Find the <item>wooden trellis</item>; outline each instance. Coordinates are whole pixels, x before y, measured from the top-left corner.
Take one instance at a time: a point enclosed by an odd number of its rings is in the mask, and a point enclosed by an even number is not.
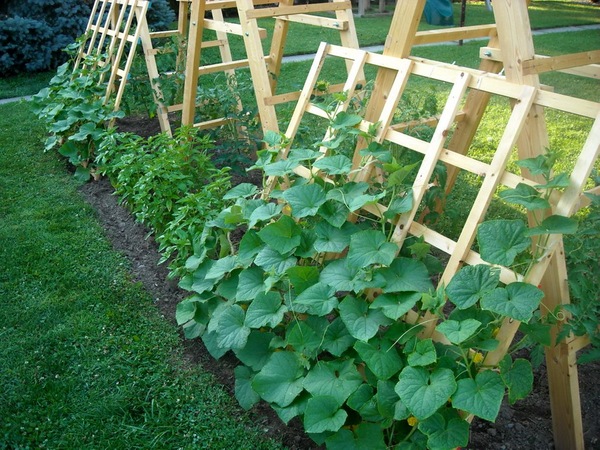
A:
[[[261,122],[263,130],[277,131],[279,126],[276,111],[276,105],[297,100],[300,92],[282,93],[276,94],[277,83],[290,21],[338,30],[342,45],[353,48],[358,48],[358,41],[355,29],[350,0],[334,0],[328,3],[296,5],[290,0],[273,1],[269,0],[180,0],[180,19],[179,33],[183,36],[184,30],[188,27],[187,42],[187,56],[185,66],[185,83],[182,103],[165,107],[161,103],[158,108],[162,131],[171,132],[167,116],[169,112],[182,111],[182,125],[193,125],[199,128],[210,128],[224,124],[227,119],[223,118],[196,122],[196,114],[202,115],[201,106],[197,104],[198,79],[203,75],[219,72],[224,72],[232,76],[237,69],[248,67],[250,71]],[[238,35],[243,37],[247,58],[233,61],[228,39],[228,35]],[[269,53],[265,55],[261,40],[267,36],[267,30],[258,26],[258,20],[264,18],[275,18]],[[218,47],[222,63],[201,66],[201,50],[210,47]],[[226,9],[236,9],[239,19],[239,24],[231,21],[225,21],[223,12]],[[205,29],[216,33],[216,39],[206,40]],[[335,14],[335,18],[319,16],[314,13],[330,12]],[[206,17],[207,12],[211,14],[211,18]]]
[[[446,285],[464,264],[487,264],[473,248],[478,225],[484,220],[493,197],[503,186],[514,188],[520,183],[534,186],[543,182],[524,170],[519,174],[507,171],[507,165],[514,148],[518,148],[519,160],[545,154],[548,142],[544,111],[550,109],[591,119],[593,125],[570,174],[570,184],[562,194],[553,195],[551,213],[569,217],[587,204],[584,194],[587,181],[600,153],[600,104],[551,92],[540,85],[537,72],[549,68],[568,69],[575,66],[588,65],[576,73],[599,76],[598,66],[586,64],[599,62],[597,52],[550,58],[536,58],[525,2],[494,1],[496,27],[479,27],[428,34],[415,32],[426,1],[402,0],[398,3],[383,55],[326,44],[321,45],[285,135],[292,142],[305,115],[310,114],[326,118],[327,114],[310,100],[323,65],[331,58],[343,58],[351,67],[344,89],[352,96],[358,73],[362,73],[365,65],[374,65],[378,70],[374,90],[359,128],[365,131],[376,126],[375,141],[382,143],[397,144],[423,156],[413,187],[414,207],[392,223],[395,228],[392,240],[401,246],[409,234],[419,237],[449,257],[440,282]],[[584,449],[576,361],[576,352],[587,345],[586,338],[572,338],[546,350],[555,444],[559,449]],[[450,190],[459,171],[469,172],[480,180],[480,187],[458,239],[452,239],[415,220],[437,162],[446,163],[450,176]],[[433,137],[426,141],[403,133],[406,124],[394,123],[394,114],[410,77],[421,77],[448,84],[451,88],[443,112],[428,122],[436,127]],[[505,267],[501,267],[501,280],[506,283],[519,280],[541,287],[545,295],[543,302],[546,311],[553,311],[557,305],[569,303],[565,257],[561,235],[552,234],[545,245],[543,254],[525,275]],[[410,57],[411,47],[418,42],[471,37],[482,33],[491,35],[490,46],[482,51],[487,55],[478,70]],[[510,117],[502,126],[504,131],[491,161],[485,162],[467,155],[491,96],[506,98],[512,106]],[[508,351],[520,324],[517,320],[506,319],[497,336],[500,346],[487,354],[486,363],[496,365]],[[353,181],[370,181],[380,176],[357,150],[354,157]],[[411,311],[404,319],[411,323],[424,322],[425,334],[441,340],[430,317]],[[363,212],[382,218],[387,208],[383,205],[367,205]],[[306,178],[324,175],[299,165],[294,172]],[[337,104],[336,113],[347,109],[348,101]],[[280,154],[281,159],[287,156],[289,147]],[[599,194],[598,187],[588,192]],[[329,129],[325,136],[330,136],[335,132]],[[497,74],[504,67],[505,75]]]
[[[149,2],[145,0],[95,0],[87,26],[85,34],[87,38],[81,48],[73,68],[78,68],[86,56],[95,56],[100,60],[96,63],[101,67],[109,66],[110,70],[104,73],[108,75],[105,103],[109,101],[114,94],[114,108],[118,109],[125,89],[127,78],[134,58],[137,45],[140,39],[147,42],[149,33],[146,17]],[[147,60],[149,73],[157,77],[158,73],[154,60]],[[99,82],[106,81],[104,75]]]

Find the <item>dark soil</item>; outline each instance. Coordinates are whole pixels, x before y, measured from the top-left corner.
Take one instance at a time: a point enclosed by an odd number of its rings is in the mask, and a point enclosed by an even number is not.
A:
[[[174,322],[176,305],[186,296],[186,292],[179,289],[175,282],[167,279],[168,269],[163,265],[158,265],[159,257],[158,248],[147,228],[135,222],[129,211],[119,204],[108,181],[104,180],[83,185],[80,192],[97,212],[98,217],[115,249],[127,257],[131,264],[131,271],[135,280],[141,282],[152,296],[161,313],[169,320]],[[535,372],[534,389],[529,397],[512,405],[504,404],[495,423],[476,420],[472,423],[469,449],[478,450],[545,450],[554,448],[551,415],[545,366]],[[579,367],[579,382],[581,394],[584,435],[587,449],[600,449],[600,364],[590,364]],[[267,404],[259,404],[251,410],[252,419],[262,427],[266,434],[274,437],[293,450],[320,448],[303,432],[301,423],[296,420],[287,425],[283,424],[273,410]],[[229,354],[217,361],[210,356],[200,340],[189,341],[182,338],[185,359],[190,364],[200,364],[216,378],[233,396],[234,388],[234,370],[238,360]],[[129,119],[120,122],[119,127],[124,131],[133,131],[145,137],[158,133],[160,129],[156,121]]]

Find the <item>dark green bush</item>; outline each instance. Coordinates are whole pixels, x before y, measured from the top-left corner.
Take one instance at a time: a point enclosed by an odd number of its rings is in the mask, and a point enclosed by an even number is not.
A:
[[[67,59],[67,55],[62,52],[63,48],[74,41],[76,37],[84,32],[91,9],[88,1],[74,0],[8,0],[4,7],[2,12],[4,16],[0,22],[0,55],[3,55],[1,69],[4,76],[26,71],[36,71],[52,69],[56,67]]]
[[[41,46],[40,43],[50,41],[52,37],[52,30],[47,24],[41,21],[33,19],[18,17],[12,17],[4,20],[0,20],[0,74],[9,75],[20,72],[32,72],[46,69],[50,67],[52,56],[52,49],[48,46]]]
[[[17,73],[47,70],[53,69],[67,60],[67,56],[62,50],[84,32],[91,12],[92,0],[4,0],[0,6],[0,76],[9,76]],[[153,29],[166,29],[175,19],[175,15],[166,0],[153,0],[148,11],[148,24]]]

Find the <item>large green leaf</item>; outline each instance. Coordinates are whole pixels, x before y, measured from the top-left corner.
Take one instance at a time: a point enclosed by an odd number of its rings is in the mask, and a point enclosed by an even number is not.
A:
[[[327,450],[385,450],[388,448],[385,443],[383,431],[377,423],[362,422],[356,427],[352,431],[347,429],[342,429],[326,439]]]
[[[287,254],[283,254],[276,250],[270,247],[264,247],[257,255],[254,261],[256,265],[265,270],[266,272],[280,275],[284,274],[287,270],[295,266],[297,262],[296,258]]]
[[[246,344],[243,348],[234,350],[236,357],[244,364],[256,371],[260,370],[266,363],[273,352],[270,346],[270,344],[275,335],[272,333],[252,330],[249,336]]]
[[[543,291],[528,283],[520,282],[515,282],[506,286],[506,288],[497,288],[484,296],[481,303],[481,308],[524,322],[528,322],[539,305],[544,295]]]
[[[239,349],[245,346],[249,335],[251,331],[249,327],[245,325],[245,312],[239,305],[235,304],[228,307],[221,315],[218,321],[218,326],[216,330],[217,336],[217,343],[220,347],[230,349]]]
[[[282,320],[284,315],[288,310],[286,306],[282,304],[282,300],[281,295],[277,292],[270,291],[266,293],[260,292],[250,304],[246,312],[245,326],[257,329],[267,325],[274,329]]]
[[[337,317],[330,325],[327,329],[323,340],[322,347],[334,356],[340,356],[357,341],[348,331],[342,319]]]
[[[241,239],[238,250],[238,261],[242,264],[246,266],[250,264],[253,259],[266,245],[260,238],[258,234],[255,230],[248,230]]]
[[[433,285],[426,267],[423,263],[417,260],[402,257],[394,260],[389,268],[384,268],[379,271],[385,279],[386,283],[384,289],[386,293],[393,292],[417,292],[426,293],[433,289]]]
[[[449,320],[444,321],[437,325],[436,330],[445,335],[452,344],[459,344],[465,341],[474,335],[482,324],[478,321],[474,319],[466,319],[461,321]]]
[[[382,418],[377,409],[377,405],[373,387],[367,383],[363,383],[350,395],[346,403],[348,407],[359,413],[364,420],[379,422]]]
[[[411,211],[413,207],[414,200],[411,189],[405,196],[401,197],[396,197],[391,203],[388,208],[384,213],[384,217],[389,219],[393,219],[396,215]]]
[[[230,255],[215,261],[211,267],[206,274],[206,279],[213,279],[220,280],[226,274],[232,271],[239,266],[237,261],[237,257]]]
[[[564,173],[558,173],[550,179],[547,183],[535,185],[534,187],[538,189],[556,189],[565,188],[570,185],[570,178],[568,174]]]
[[[489,421],[495,421],[504,395],[504,385],[499,374],[491,370],[486,370],[477,374],[474,380],[469,378],[459,380],[456,391],[452,397],[452,404],[455,408],[466,411]]]
[[[444,450],[450,450],[467,446],[469,439],[469,423],[462,419],[455,410],[447,409],[441,413],[437,413],[425,420],[419,423],[418,428],[423,433],[428,436],[427,449]]]
[[[579,223],[576,219],[558,215],[551,215],[543,220],[540,225],[530,229],[526,233],[527,236],[532,236],[550,234],[573,234],[577,231]]]
[[[274,404],[271,405],[281,420],[286,424],[296,416],[303,415],[308,401],[312,397],[307,392],[303,392],[289,405],[285,407],[280,407]]]
[[[349,113],[345,111],[341,111],[336,114],[334,119],[331,124],[331,128],[338,130],[344,128],[353,127],[361,123],[362,119],[360,115],[354,114]]]
[[[508,389],[508,397],[510,404],[514,404],[518,400],[525,398],[531,391],[533,387],[533,373],[531,363],[527,360],[521,358],[517,359],[513,363],[510,355],[506,355],[500,364],[500,375],[504,383]]]
[[[404,315],[414,307],[417,301],[421,299],[421,294],[417,292],[401,292],[399,293],[388,293],[379,295],[370,306],[372,309],[381,309],[385,316],[393,320],[397,320]]]
[[[262,222],[267,221],[280,214],[282,209],[282,205],[273,203],[267,203],[253,210],[249,218],[248,228],[253,228],[258,222]]]
[[[339,305],[340,316],[347,328],[350,334],[358,340],[367,341],[373,337],[378,331],[381,326],[389,324],[389,320],[381,311],[370,309],[366,301],[348,295]]]
[[[338,228],[341,227],[346,223],[348,215],[348,209],[342,204],[336,201],[332,200],[328,200],[320,207],[318,212],[320,216],[333,226]]]
[[[271,248],[282,254],[287,254],[300,245],[301,241],[301,229],[292,218],[284,215],[276,222],[268,225],[258,232],[259,237]]]
[[[539,192],[534,188],[526,184],[520,183],[513,189],[508,189],[500,193],[499,197],[510,203],[517,204],[523,206],[529,210],[545,209],[550,207],[549,203],[546,199],[542,198]]]
[[[401,357],[390,340],[371,339],[369,342],[357,341],[354,347],[360,357],[371,371],[381,380],[386,380],[390,378],[401,370],[403,366]]]
[[[354,364],[353,360],[335,360],[337,361],[325,362],[319,361],[310,370],[306,376],[303,383],[304,388],[314,396],[329,396],[335,399],[339,408],[347,399],[363,382],[362,377]]]
[[[551,173],[554,159],[547,154],[543,154],[532,158],[523,159],[516,162],[518,166],[525,168],[530,171],[531,175],[548,175]]]
[[[217,334],[215,330],[211,332],[207,332],[202,334],[201,339],[210,355],[217,360],[221,357],[228,352],[229,348],[224,348],[218,345],[217,340]]]
[[[330,313],[337,306],[339,302],[335,295],[336,289],[323,283],[319,282],[303,291],[294,301],[293,306],[299,305],[302,311],[309,314],[319,316],[324,316]]]
[[[299,162],[294,160],[287,159],[283,159],[264,165],[264,171],[265,175],[270,176],[280,176],[291,175],[295,168],[299,166]]]
[[[293,216],[297,218],[301,218],[309,216],[314,216],[327,199],[326,194],[322,187],[316,184],[309,184],[305,185],[294,186],[286,190],[283,194],[283,198],[288,202],[291,207]]]
[[[410,413],[394,389],[395,383],[388,381],[379,380],[377,383],[377,391],[376,396],[378,411],[382,417],[397,420],[402,420],[409,417]]]
[[[264,271],[258,267],[251,267],[240,272],[236,300],[239,301],[245,301],[252,300],[260,293],[265,291],[264,278]]]
[[[258,189],[256,185],[249,183],[241,183],[228,191],[222,198],[226,200],[231,199],[235,199],[240,197],[245,198],[250,197],[257,193]]]
[[[349,249],[347,257],[348,264],[352,267],[363,268],[367,267],[373,264],[378,264],[388,266],[392,263],[398,250],[398,246],[386,240],[386,236],[380,231],[376,230],[365,230],[352,235]]]
[[[285,342],[286,348],[292,348],[297,352],[312,358],[316,357],[323,339],[324,331],[315,323],[310,324],[306,321],[295,321],[290,326],[286,334],[286,338]]]
[[[369,188],[369,184],[362,182],[358,183],[352,182],[348,182],[341,187],[330,190],[327,194],[327,200],[336,200],[344,205],[351,211],[355,211],[370,203],[374,203],[385,195],[385,193],[375,195],[365,194],[365,193]]]
[[[300,294],[308,288],[314,285],[319,281],[320,272],[318,268],[314,266],[294,266],[287,269],[286,274],[287,274],[296,294]]]
[[[202,262],[194,272],[192,276],[191,285],[188,287],[195,292],[201,294],[206,291],[212,290],[217,281],[216,279],[206,277],[210,269],[214,263],[212,260],[206,260]]]
[[[407,360],[409,365],[414,367],[419,366],[427,366],[437,361],[437,352],[433,343],[432,339],[424,339],[417,342],[413,351],[408,354]]]
[[[253,406],[260,401],[260,396],[252,389],[251,384],[254,375],[248,367],[240,365],[234,369],[235,379],[234,394],[241,407],[248,411]]]
[[[400,374],[398,383],[396,384],[395,389],[402,401],[417,419],[423,420],[433,415],[441,406],[445,404],[455,391],[457,386],[453,372],[449,369],[441,368],[437,369],[431,373],[426,369],[419,367],[415,368],[409,366],[404,368]]]
[[[273,353],[268,361],[258,374],[257,373],[252,382],[252,388],[266,401],[275,403],[282,407],[290,405],[294,399],[303,391],[304,369],[302,363],[298,355],[293,352],[282,351]]]
[[[496,288],[500,280],[500,271],[489,266],[481,264],[472,266],[463,267],[451,280],[446,289],[446,293],[451,302],[455,304],[460,309],[467,309],[476,303],[487,293]]]
[[[335,227],[327,222],[319,222],[315,228],[315,231],[317,238],[314,244],[315,250],[319,252],[327,252],[338,253],[343,251],[350,243],[352,234],[354,234],[357,230],[357,226],[349,222],[345,222],[343,226],[340,228]]]
[[[328,285],[332,287],[337,291],[352,291],[354,288],[354,279],[358,273],[358,269],[349,267],[345,258],[343,259],[339,259],[332,261],[321,271],[320,282]]]
[[[477,238],[482,259],[492,264],[496,264],[509,267],[508,266],[512,265],[517,255],[531,247],[531,239],[526,236],[527,227],[522,220],[507,220],[501,219],[486,221],[479,225],[477,232]]]
[[[321,433],[327,431],[338,431],[344,424],[348,415],[344,410],[340,408],[335,398],[328,396],[312,397],[308,402],[304,414],[304,427],[307,433]]]
[[[315,167],[330,175],[336,175],[347,174],[351,171],[352,167],[352,162],[349,158],[344,155],[333,155],[324,157],[316,161],[313,165]]]

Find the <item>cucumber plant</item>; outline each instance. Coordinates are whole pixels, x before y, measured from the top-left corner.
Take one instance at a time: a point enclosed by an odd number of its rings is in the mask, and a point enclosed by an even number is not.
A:
[[[203,231],[197,253],[188,258],[180,286],[193,294],[178,305],[177,320],[189,338],[201,337],[209,352],[217,359],[231,350],[242,363],[237,367],[235,393],[242,407],[249,408],[262,399],[271,404],[284,422],[300,417],[309,436],[331,449],[348,448],[448,449],[468,445],[469,414],[494,422],[505,394],[511,403],[528,395],[533,385],[531,362],[508,354],[496,365],[488,366],[484,355],[500,346],[496,336],[505,318],[521,321],[534,342],[545,341],[551,326],[537,315],[544,293],[536,286],[520,281],[503,284],[495,264],[513,267],[531,265],[549,233],[572,231],[572,219],[551,216],[530,230],[523,221],[499,220],[482,223],[476,235],[482,258],[490,264],[463,267],[446,286],[432,282],[443,265],[430,254],[427,244],[416,238],[408,239],[401,249],[391,240],[393,218],[412,209],[411,174],[414,167],[401,165],[386,148],[366,138],[367,146],[360,153],[365,157],[375,156],[385,174],[384,183],[370,184],[349,180],[353,162],[339,150],[342,139],[360,133],[355,127],[361,117],[343,112],[329,118],[335,133],[315,146],[328,148],[326,154],[307,148],[293,148],[285,159],[276,159],[287,143],[284,137],[272,134],[266,136],[267,149],[260,151],[254,167],[276,181],[275,189],[261,189],[247,183],[236,186],[224,197],[231,202]],[[404,320],[406,316],[429,313],[435,325],[436,340],[420,335],[425,323]],[[548,190],[562,186],[560,180],[548,179],[547,185],[534,188],[537,198],[547,201]],[[387,209],[382,219],[363,212],[363,206],[385,202]],[[305,179],[294,172],[300,165],[323,175]],[[513,201],[524,187],[503,193],[504,198]],[[532,236],[537,236],[537,247],[532,247]],[[242,236],[237,244],[231,236]]]

